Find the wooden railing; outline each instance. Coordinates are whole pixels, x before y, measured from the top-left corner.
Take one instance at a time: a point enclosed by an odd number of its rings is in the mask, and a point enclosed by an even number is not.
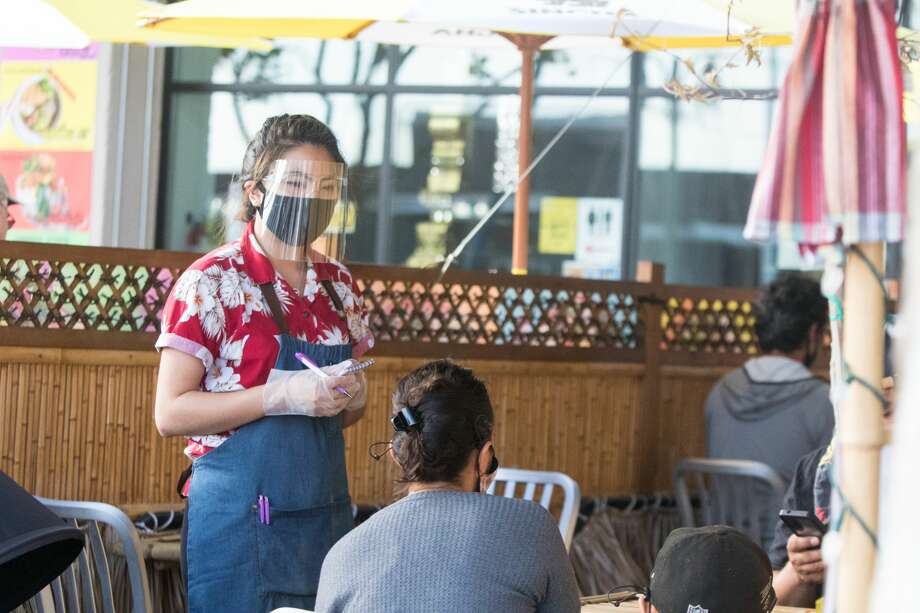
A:
[[[665,363],[687,363],[687,354],[707,354],[709,363],[735,363],[756,352],[751,305],[756,296],[753,291],[663,285],[661,271],[641,282],[612,282],[565,278],[451,271],[440,280],[436,270],[356,265],[350,267],[364,293],[380,355],[421,357],[448,353],[463,358],[565,360],[639,363],[645,361],[647,321]],[[8,345],[136,350],[151,349],[160,325],[160,313],[171,288],[181,272],[199,255],[191,253],[0,242],[0,343]]]
[[[668,489],[674,460],[704,453],[703,401],[715,380],[755,351],[752,308],[754,291],[664,285],[662,266],[641,263],[636,283],[453,271],[440,280],[436,271],[356,265],[351,267],[370,310],[378,365],[369,371],[368,416],[345,433],[351,494],[362,503],[388,500],[394,477],[388,463],[368,460],[367,445],[390,436],[390,402],[394,381],[429,358],[449,356],[470,365],[487,384],[496,410],[496,441],[504,465],[567,472],[579,482],[586,496]],[[0,241],[0,468],[37,495],[127,503],[175,502],[173,483],[186,464],[180,438],[161,439],[152,420],[159,356],[153,351],[162,309],[173,283],[198,254],[172,252],[41,245]]]

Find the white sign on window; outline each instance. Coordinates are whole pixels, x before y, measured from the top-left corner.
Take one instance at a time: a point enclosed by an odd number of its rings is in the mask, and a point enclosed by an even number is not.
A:
[[[578,217],[576,241],[576,260],[579,264],[592,267],[619,270],[621,266],[623,227],[623,200],[618,198],[579,198],[577,210]]]

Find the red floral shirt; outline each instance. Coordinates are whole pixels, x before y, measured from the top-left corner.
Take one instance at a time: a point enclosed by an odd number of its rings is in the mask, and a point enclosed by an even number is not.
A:
[[[362,355],[374,344],[362,295],[346,267],[338,262],[314,263],[308,271],[305,286],[301,292],[295,291],[274,269],[255,239],[250,222],[240,240],[220,247],[194,262],[178,279],[164,307],[161,333],[156,343],[158,349],[166,347],[178,350],[200,359],[205,369],[200,385],[202,391],[225,392],[241,390],[264,384],[276,361],[279,348],[275,335],[279,333],[268,305],[258,286],[272,281],[291,335],[305,341],[330,345],[352,344],[354,357]],[[208,435],[189,435],[185,454],[192,459],[202,456],[218,446],[236,431]],[[342,320],[321,283],[330,280],[344,306],[347,322]]]

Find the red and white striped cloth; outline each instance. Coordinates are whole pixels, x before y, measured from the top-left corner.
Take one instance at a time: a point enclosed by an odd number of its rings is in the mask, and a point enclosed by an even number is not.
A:
[[[894,0],[800,0],[794,57],[785,81],[765,158],[755,186],[744,235],[751,240],[791,239],[808,248],[841,240],[846,244],[902,240],[906,201],[905,173],[906,157],[905,129],[902,117],[903,88],[896,36]]]

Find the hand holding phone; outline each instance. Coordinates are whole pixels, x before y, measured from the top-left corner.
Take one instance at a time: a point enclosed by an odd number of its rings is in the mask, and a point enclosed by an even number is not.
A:
[[[827,532],[827,526],[816,517],[811,511],[782,509],[779,513],[780,518],[790,529],[795,534],[800,537],[816,537],[821,538]]]

